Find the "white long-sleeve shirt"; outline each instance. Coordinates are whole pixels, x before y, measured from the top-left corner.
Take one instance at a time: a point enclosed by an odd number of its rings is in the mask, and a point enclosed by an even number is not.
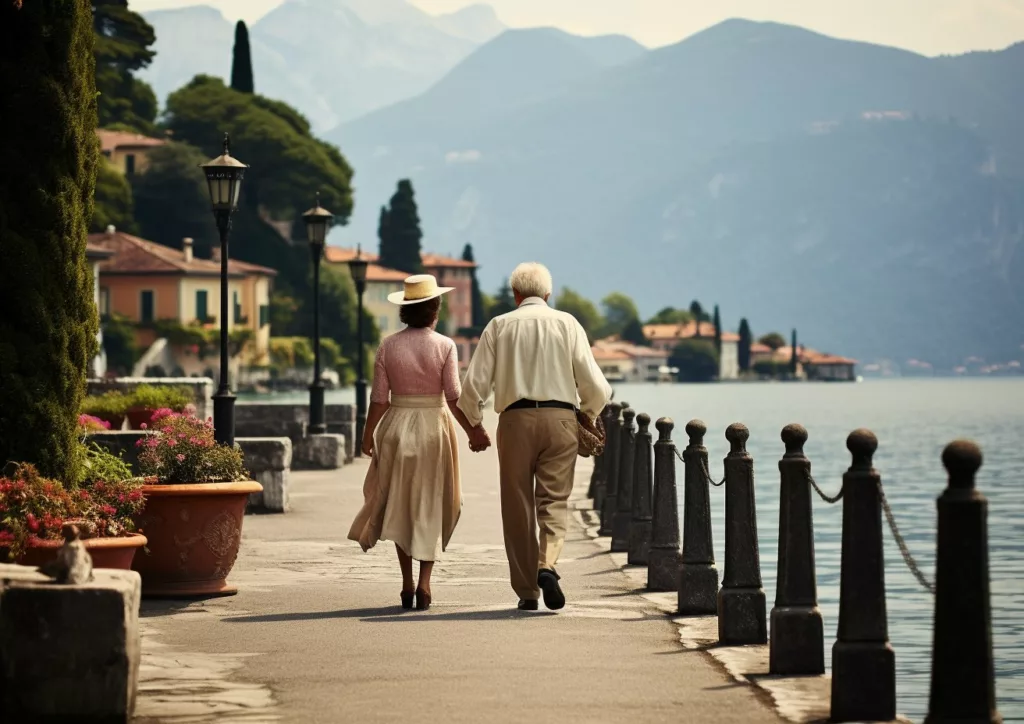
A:
[[[465,376],[459,407],[474,426],[482,422],[482,407],[493,388],[495,412],[501,413],[511,404],[521,399],[537,401],[559,401],[575,405],[593,419],[601,412],[611,396],[611,388],[594,359],[585,331],[573,315],[550,308],[542,298],[529,297],[516,310],[492,319],[484,330]]]

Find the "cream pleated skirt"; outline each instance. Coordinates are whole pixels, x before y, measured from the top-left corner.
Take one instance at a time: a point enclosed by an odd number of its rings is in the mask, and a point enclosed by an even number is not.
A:
[[[457,436],[453,419],[442,396],[392,396],[390,406],[375,431],[373,456],[363,486],[364,504],[353,523],[347,538],[358,542],[365,552],[381,540],[391,540],[414,559],[422,561],[438,560],[442,551],[446,549],[461,514],[462,500],[459,473]]]

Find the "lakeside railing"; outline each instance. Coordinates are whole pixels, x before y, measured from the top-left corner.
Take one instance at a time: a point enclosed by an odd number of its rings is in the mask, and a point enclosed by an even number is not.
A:
[[[919,569],[903,539],[872,460],[879,441],[866,428],[851,432],[846,443],[853,459],[835,496],[828,496],[811,476],[811,463],[802,450],[809,434],[801,425],[788,425],[780,432],[785,451],[779,461],[780,497],[776,603],[768,615],[760,570],[752,457],[746,452],[747,427],[735,422],[724,431],[731,450],[724,460],[725,478],[717,483],[709,474],[704,422],[692,419],[684,428],[689,441],[681,454],[672,439],[674,421],[658,418],[654,442],[648,414],[637,414],[625,403],[611,403],[602,414],[607,439],[604,453],[596,458],[588,493],[600,518],[599,536],[611,536],[611,551],[627,553],[629,564],[648,566],[648,591],[677,591],[679,615],[718,615],[718,640],[725,645],[768,644],[770,675],[817,675],[825,673],[823,621],[818,606],[814,551],[812,490],[827,504],[843,504],[838,635],[832,647],[831,722],[892,721],[896,716],[895,655],[888,638],[883,545],[883,513],[904,560],[918,582],[935,596],[931,684],[926,724],[942,722],[1001,723],[995,697],[990,604],[986,498],[975,488],[975,476],[982,463],[981,449],[971,441],[957,440],[946,446],[942,456],[949,483],[938,499],[936,579],[930,583]],[[725,571],[720,587],[712,545],[710,486],[725,486]],[[680,525],[676,476],[676,458],[684,467],[682,531]]]

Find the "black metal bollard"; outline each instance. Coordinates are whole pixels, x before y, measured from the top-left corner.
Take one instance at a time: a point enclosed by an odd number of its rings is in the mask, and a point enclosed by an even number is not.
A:
[[[678,600],[678,613],[687,615],[715,614],[717,610],[717,597],[719,580],[714,558],[710,513],[709,481],[705,472],[708,468],[707,450],[703,444],[706,426],[701,420],[691,420],[685,427],[690,443],[683,452],[684,464],[684,502],[682,555],[679,573]]]
[[[598,532],[598,536],[611,536],[613,520],[617,506],[617,495],[618,487],[621,422],[620,414],[624,407],[624,403],[619,405],[612,403],[613,411],[611,417],[610,424],[606,430],[607,437],[606,452],[608,454],[605,496],[600,512],[601,525]]]
[[[652,540],[649,553],[647,589],[653,591],[677,591],[679,563],[679,524],[675,466],[676,448],[670,437],[675,424],[671,418],[661,418],[655,423],[660,437],[654,445],[654,490],[652,520]]]
[[[637,416],[639,428],[635,438],[632,507],[632,514],[628,553],[628,563],[632,565],[647,565],[652,535],[652,436],[649,429],[650,417],[644,412]]]
[[[823,621],[817,602],[810,478],[811,464],[802,451],[808,435],[802,425],[790,424],[783,429],[781,436],[787,450],[779,463],[780,479],[779,545],[775,604],[770,615],[770,673],[778,675],[815,675],[825,673],[824,654]]]
[[[593,508],[600,516],[606,495],[610,450],[608,442],[608,431],[611,425],[612,418],[615,413],[612,404],[606,405],[601,415],[604,428],[606,432],[606,442],[604,451],[599,459],[595,461],[595,470],[599,474],[594,487],[593,502]]]
[[[857,429],[848,436],[847,446],[852,455],[852,464],[843,477],[843,526],[838,635],[832,650],[831,722],[891,721],[896,714],[895,656],[888,639],[883,550],[881,500],[879,492],[880,477],[871,462],[878,444],[876,436],[867,429]]]
[[[728,645],[763,644],[767,642],[766,602],[760,571],[753,468],[753,460],[744,447],[750,433],[745,425],[735,423],[728,427],[725,434],[731,448],[725,460],[725,568],[722,587],[718,594],[719,624],[719,642]]]
[[[975,475],[982,463],[982,452],[974,442],[959,440],[951,443],[943,450],[942,461],[948,472],[948,486],[937,501],[938,516],[932,672],[928,714],[924,724],[948,722],[999,724],[1003,720],[996,707],[992,645],[987,527],[987,500],[975,487]]]
[[[635,430],[634,426],[635,410],[626,407],[623,411],[623,420],[619,446],[619,472],[615,515],[613,519],[611,548],[611,552],[628,552],[632,511],[632,498],[634,466]]]

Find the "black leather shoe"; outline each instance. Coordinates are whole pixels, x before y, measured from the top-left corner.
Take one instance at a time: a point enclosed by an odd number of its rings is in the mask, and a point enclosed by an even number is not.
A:
[[[539,607],[537,600],[529,599],[520,599],[517,606],[518,610],[523,611],[537,611]]]
[[[543,597],[546,607],[551,610],[557,610],[565,607],[565,597],[558,582],[560,578],[555,571],[548,569],[541,569],[538,575],[538,584],[543,592]]]

